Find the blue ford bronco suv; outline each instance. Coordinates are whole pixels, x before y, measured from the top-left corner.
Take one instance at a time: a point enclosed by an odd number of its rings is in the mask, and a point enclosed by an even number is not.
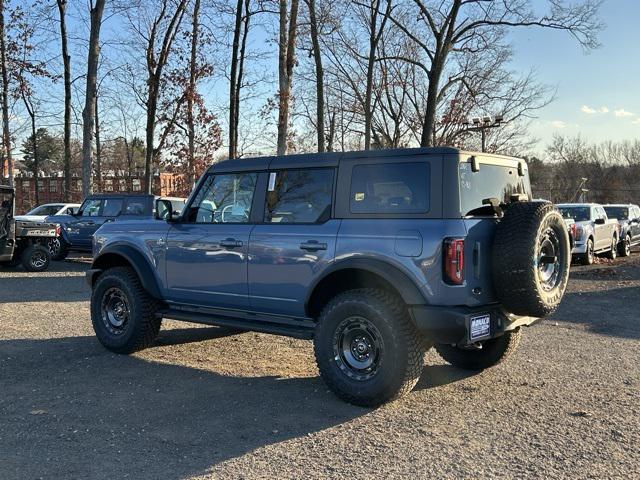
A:
[[[339,397],[357,405],[376,406],[411,391],[422,371],[425,351],[433,346],[445,360],[458,367],[480,370],[496,365],[515,350],[524,328],[557,308],[567,284],[571,254],[568,235],[562,216],[550,202],[533,201],[526,162],[515,158],[461,151],[453,148],[422,148],[358,152],[311,154],[229,160],[214,164],[199,181],[180,215],[171,215],[172,203],[158,200],[156,211],[167,221],[114,222],[103,225],[94,236],[94,262],[86,277],[92,288],[91,319],[98,339],[109,351],[130,353],[150,345],[159,333],[162,318],[237,328],[313,340],[320,375]]]

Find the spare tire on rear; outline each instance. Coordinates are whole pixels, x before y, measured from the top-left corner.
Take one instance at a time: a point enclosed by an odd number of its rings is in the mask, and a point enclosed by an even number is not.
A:
[[[560,213],[550,202],[513,202],[507,208],[504,216],[497,225],[492,253],[492,274],[494,289],[499,300],[508,312],[519,315],[542,317],[551,313],[557,308],[563,296],[568,280],[571,255],[570,243],[565,223]]]

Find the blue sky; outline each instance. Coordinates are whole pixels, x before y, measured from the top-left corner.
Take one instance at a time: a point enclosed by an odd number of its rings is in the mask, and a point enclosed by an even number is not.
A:
[[[602,47],[586,54],[568,34],[539,29],[524,29],[513,31],[512,35],[514,46],[514,69],[525,71],[532,67],[536,68],[538,80],[557,88],[556,100],[541,111],[531,127],[531,133],[546,145],[554,133],[569,135],[581,134],[586,140],[593,141],[634,139],[640,137],[640,49],[636,35],[637,29],[637,20],[640,16],[640,2],[636,0],[605,0],[601,10],[601,18],[606,27],[600,36]]]

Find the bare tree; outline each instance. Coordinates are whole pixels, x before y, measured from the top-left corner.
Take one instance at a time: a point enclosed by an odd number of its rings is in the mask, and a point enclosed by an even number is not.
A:
[[[68,40],[66,22],[66,14],[67,0],[56,0],[59,14],[59,23],[61,43],[61,49],[63,61],[64,95],[64,182],[64,201],[70,201],[71,187],[71,112],[72,106],[71,77],[71,59],[68,48]]]
[[[324,99],[324,72],[320,47],[318,19],[316,13],[316,4],[315,0],[306,0],[307,7],[309,11],[310,34],[312,45],[312,51],[315,65],[316,89],[316,118],[317,148],[318,152],[324,152],[325,148]]]
[[[8,71],[6,45],[5,20],[5,7],[4,0],[0,0],[0,65],[2,76],[2,120],[3,124],[2,137],[3,150],[2,161],[2,177],[4,177],[4,166],[5,160],[8,164],[8,173],[9,185],[13,187],[13,167],[11,149],[11,138],[9,126],[9,98]]]
[[[83,119],[82,164],[82,183],[83,197],[92,193],[93,185],[93,141],[95,130],[95,125],[97,90],[97,75],[100,52],[100,32],[104,10],[105,0],[96,0],[95,3],[91,0],[90,3],[90,28],[86,83],[85,103],[82,115]]]
[[[420,47],[426,58],[424,62],[417,62],[412,59],[405,59],[415,63],[424,70],[428,78],[428,84],[425,114],[422,123],[421,146],[432,146],[441,83],[450,55],[460,52],[473,52],[489,47],[492,32],[518,27],[538,27],[569,32],[586,49],[594,48],[598,45],[597,36],[601,26],[596,16],[602,0],[585,0],[576,4],[567,4],[554,0],[548,0],[549,11],[540,16],[534,13],[531,0],[518,0],[507,2],[488,2],[484,0],[455,0],[448,2],[421,0],[410,0],[414,8],[405,9],[402,16],[393,14],[392,22]]]
[[[279,84],[278,101],[279,105],[278,114],[277,155],[283,155],[287,152],[288,146],[289,110],[290,109],[293,71],[295,60],[295,48],[297,25],[298,8],[299,4],[298,0],[291,0],[291,5],[289,9],[287,0],[279,0],[279,38],[278,42],[279,50]]]

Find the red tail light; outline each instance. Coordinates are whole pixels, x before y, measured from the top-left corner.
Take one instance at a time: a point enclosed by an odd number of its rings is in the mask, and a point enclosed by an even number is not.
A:
[[[61,228],[62,227],[58,226],[56,228],[56,236],[60,236],[61,234]]]
[[[445,282],[456,285],[461,285],[464,281],[464,239],[446,239],[444,243],[444,270]]]

